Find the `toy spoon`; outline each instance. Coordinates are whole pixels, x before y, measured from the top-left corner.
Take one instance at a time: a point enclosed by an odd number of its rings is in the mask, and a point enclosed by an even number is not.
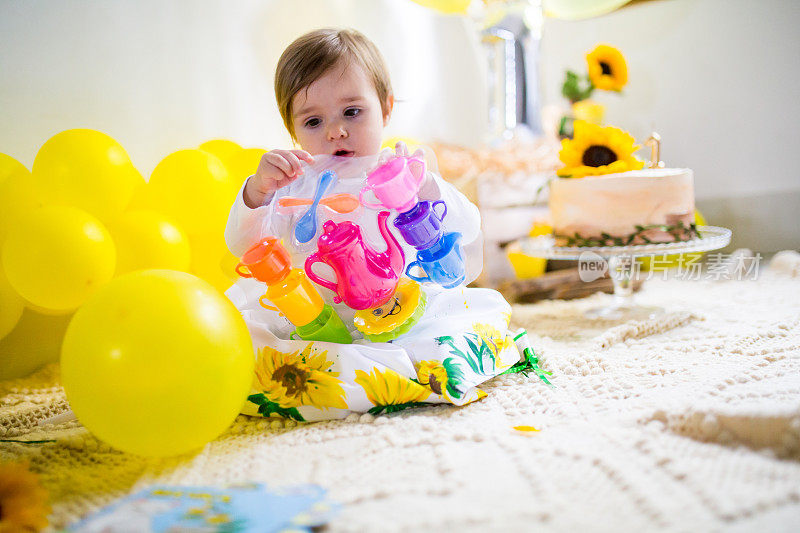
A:
[[[312,204],[307,211],[298,221],[295,228],[295,235],[298,242],[305,243],[309,241],[315,236],[317,229],[316,210],[323,195],[336,179],[336,173],[327,169],[321,176],[317,184]]]
[[[349,213],[355,210],[359,207],[360,203],[356,196],[348,193],[338,193],[322,198],[319,205],[323,205],[341,214]],[[279,207],[288,208],[312,204],[312,199],[307,198],[285,197],[279,200]]]

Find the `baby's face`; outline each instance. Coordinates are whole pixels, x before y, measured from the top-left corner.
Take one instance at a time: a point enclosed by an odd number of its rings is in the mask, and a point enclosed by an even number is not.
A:
[[[313,155],[326,154],[353,157],[371,155],[379,152],[382,140],[383,129],[389,118],[388,114],[384,116],[378,96],[373,84],[362,67],[356,63],[334,67],[306,88],[295,94],[292,103],[294,128],[297,139],[303,149]]]

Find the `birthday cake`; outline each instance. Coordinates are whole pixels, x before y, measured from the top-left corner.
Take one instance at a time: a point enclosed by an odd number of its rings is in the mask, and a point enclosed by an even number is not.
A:
[[[559,178],[550,183],[549,206],[554,236],[558,246],[618,246],[683,241],[696,237],[693,174],[690,169],[650,168],[581,178]]]

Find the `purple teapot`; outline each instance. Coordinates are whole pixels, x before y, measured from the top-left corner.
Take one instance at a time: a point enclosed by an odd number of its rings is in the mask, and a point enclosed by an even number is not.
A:
[[[334,299],[335,303],[343,302],[351,308],[359,310],[377,307],[388,302],[394,293],[404,268],[404,256],[401,246],[387,226],[388,211],[381,211],[378,216],[378,223],[381,234],[387,245],[387,250],[379,253],[369,247],[364,241],[360,226],[348,221],[338,223],[328,220],[323,225],[323,232],[317,241],[318,251],[310,255],[305,262],[305,271],[308,277],[320,285],[334,291],[337,295]],[[336,283],[320,277],[312,271],[313,264],[320,261],[326,263],[335,271]]]

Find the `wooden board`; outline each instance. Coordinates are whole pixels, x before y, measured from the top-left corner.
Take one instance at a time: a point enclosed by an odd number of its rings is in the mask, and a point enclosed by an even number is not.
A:
[[[601,278],[590,282],[581,281],[577,268],[570,268],[548,272],[538,277],[529,279],[508,281],[501,284],[498,289],[510,303],[529,303],[545,299],[572,299],[585,297],[597,292],[613,293],[613,283],[608,274]],[[639,290],[644,280],[634,280],[632,286],[634,291]]]

